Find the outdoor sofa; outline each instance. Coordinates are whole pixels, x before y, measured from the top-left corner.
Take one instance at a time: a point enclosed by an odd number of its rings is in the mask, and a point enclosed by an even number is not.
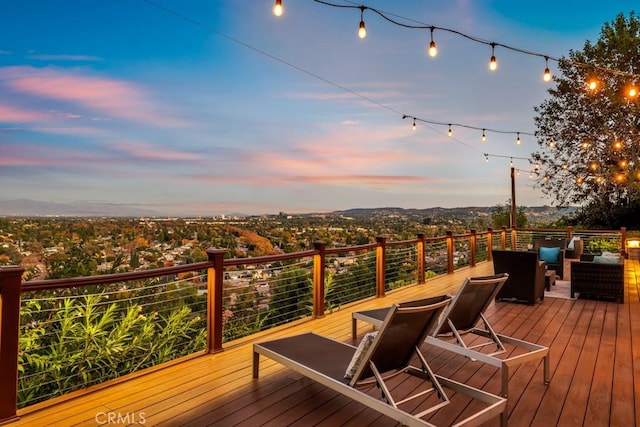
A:
[[[583,254],[580,261],[575,261],[571,262],[571,299],[578,293],[583,296],[614,298],[620,303],[624,303],[624,261],[622,257],[610,255],[605,253],[604,255],[595,255]]]

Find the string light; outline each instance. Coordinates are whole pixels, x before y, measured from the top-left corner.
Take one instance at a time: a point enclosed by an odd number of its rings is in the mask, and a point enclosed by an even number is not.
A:
[[[360,6],[361,12],[361,19],[359,25],[358,35],[360,39],[364,39],[365,38],[367,34],[363,17],[365,6]]]
[[[276,0],[273,9],[273,14],[278,17],[282,16],[283,12],[282,0]]]
[[[587,80],[588,87],[591,91],[595,91],[598,88],[599,84],[598,80],[594,77],[592,77]]]
[[[414,130],[415,132],[416,128],[416,123],[415,118],[413,119],[412,130]]]
[[[521,143],[520,134],[518,131],[517,134],[516,144],[520,145]]]
[[[548,67],[548,56],[545,56],[545,68],[543,76],[543,80],[546,82],[550,81],[552,77],[550,71]]]
[[[513,167],[514,166],[513,159],[512,157],[510,160],[510,167]]]
[[[438,53],[436,45],[433,39],[433,33],[435,28],[432,26],[430,29],[430,33],[431,39],[428,52],[429,52],[429,56],[433,57],[437,56],[437,52]]]
[[[451,128],[451,124],[449,124],[448,135],[450,137],[454,136],[453,135],[452,129]]]
[[[488,164],[489,160],[489,155],[488,153],[484,153],[485,158],[485,162],[487,162]]]
[[[327,6],[338,8],[365,9],[370,10],[392,24],[409,29],[430,29],[444,31],[460,36],[477,43],[492,46],[492,53],[496,45],[497,46],[523,54],[545,58],[546,61],[551,60],[557,62],[561,62],[560,58],[554,57],[540,53],[531,51],[502,43],[488,41],[472,35],[466,34],[458,30],[444,27],[423,24],[421,25],[416,25],[399,22],[391,16],[403,19],[407,21],[418,22],[414,19],[385,13],[375,8],[364,5],[354,5],[337,4],[322,0],[311,0],[317,3]],[[566,63],[575,67],[593,70],[597,70],[601,72],[630,77],[634,79],[640,79],[640,74],[635,74],[631,72],[575,61],[571,61],[566,59],[561,59]],[[347,1],[349,4],[354,2]]]
[[[636,86],[634,85],[632,85],[628,90],[628,96],[629,98],[633,98],[637,97],[638,93],[638,90]]]
[[[482,142],[486,142],[486,138],[485,129],[482,129],[482,133],[481,140]]]
[[[495,49],[496,43],[491,43],[492,51],[492,55],[490,59],[489,65],[489,69],[494,72],[497,68],[497,61],[495,55]]]

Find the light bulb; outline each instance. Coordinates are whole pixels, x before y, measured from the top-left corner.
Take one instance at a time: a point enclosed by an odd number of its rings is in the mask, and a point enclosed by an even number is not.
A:
[[[489,69],[492,71],[495,71],[497,68],[497,61],[494,55],[492,55],[490,61],[489,65]]]
[[[548,67],[548,59],[549,59],[546,55],[545,57],[545,68],[543,76],[543,80],[546,82],[550,81],[552,77],[550,71]]]
[[[276,0],[273,9],[273,14],[276,16],[282,16],[283,12],[282,0]]]
[[[429,56],[434,57],[437,55],[437,48],[435,43],[433,39],[433,35],[434,27],[431,27],[430,30],[430,35],[431,39],[428,52],[429,52]]]
[[[512,158],[510,161],[510,166],[513,167],[514,165]]]
[[[415,132],[416,128],[416,122],[414,118],[412,128]]]
[[[453,134],[451,127],[451,125],[449,125],[448,134],[448,135],[450,138]]]
[[[481,139],[482,142],[486,142],[486,138],[485,129],[483,129],[483,131]]]
[[[437,56],[438,51],[434,41],[432,41],[430,42],[429,51],[429,56],[433,57]]]
[[[516,145],[517,143],[518,145],[521,144],[521,141],[519,133],[517,133]]]
[[[363,20],[361,20],[359,26],[358,34],[359,38],[363,39],[365,38],[367,33],[366,31],[365,24]]]
[[[638,94],[638,89],[635,87],[630,87],[628,91],[628,94],[630,98],[635,98]]]
[[[598,82],[595,78],[591,78],[590,80],[589,78],[588,85],[589,89],[593,91],[597,89],[598,87]]]

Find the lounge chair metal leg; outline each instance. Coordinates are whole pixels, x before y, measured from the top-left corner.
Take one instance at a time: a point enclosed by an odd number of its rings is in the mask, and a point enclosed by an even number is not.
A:
[[[259,368],[259,353],[258,353],[254,351],[253,354],[253,378],[258,378]]]
[[[550,369],[549,364],[550,366],[549,359],[549,355],[547,354],[548,355],[543,358],[544,368],[544,384],[547,385],[550,383]]]
[[[504,364],[503,365],[501,369],[501,382],[502,380],[501,389],[501,397],[507,398],[508,396],[508,389],[509,373],[509,369],[508,365]]]
[[[352,318],[352,341],[355,342],[357,338],[357,320],[356,318]]]

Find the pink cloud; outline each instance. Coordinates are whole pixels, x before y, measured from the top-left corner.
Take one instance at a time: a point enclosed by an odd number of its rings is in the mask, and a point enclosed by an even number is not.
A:
[[[182,121],[158,112],[155,104],[142,89],[130,83],[106,78],[74,74],[53,68],[36,68],[23,66],[21,67],[6,67],[0,70],[0,78],[13,90],[37,96],[66,101],[70,101],[110,116],[128,120],[142,122],[164,127],[176,127],[185,126]]]
[[[0,156],[0,166],[44,166],[48,165],[48,161],[44,159],[40,159],[32,158],[24,156],[19,157],[17,156],[12,157],[2,155],[4,156]]]
[[[172,161],[181,160],[183,161],[198,160],[201,158],[196,154],[167,149],[140,142],[125,142],[116,144],[114,147],[119,150],[125,152],[128,156],[138,158],[153,160],[168,160]]]
[[[0,103],[0,122],[7,123],[16,123],[33,122],[49,120],[52,118],[52,114],[48,113],[25,109],[12,106],[2,105]]]

